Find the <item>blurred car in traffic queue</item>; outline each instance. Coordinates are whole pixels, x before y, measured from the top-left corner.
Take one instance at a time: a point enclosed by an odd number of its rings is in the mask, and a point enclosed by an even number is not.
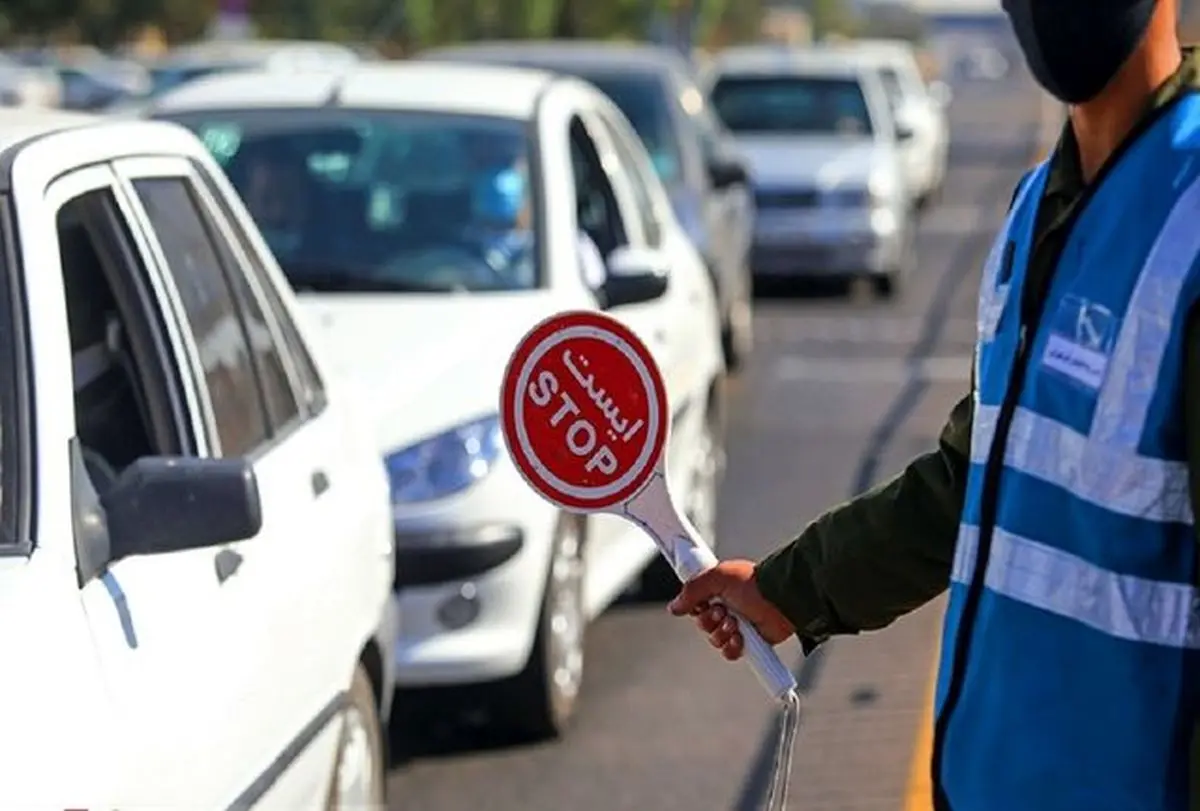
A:
[[[69,110],[89,111],[97,110],[116,104],[127,98],[144,94],[150,89],[150,78],[145,68],[133,60],[114,56],[91,46],[69,46],[24,49],[8,52],[12,59],[27,67],[40,69],[46,75],[54,75],[61,88],[57,105]]]
[[[53,70],[47,67],[26,64],[0,52],[0,107],[56,108],[61,103],[63,92],[62,82]]]
[[[529,67],[575,76],[599,88],[618,106],[640,136],[669,195],[677,217],[704,258],[714,284],[721,313],[725,356],[729,369],[736,369],[753,349],[752,282],[749,265],[749,252],[754,216],[753,203],[744,166],[731,137],[707,105],[691,64],[673,49],[651,45],[577,41],[565,42],[547,41],[508,41],[478,42],[428,50],[418,54],[417,58]]]
[[[662,367],[673,412],[669,453],[675,496],[707,538],[713,538],[721,452],[722,357],[717,309],[702,260],[678,222],[644,148],[620,110],[591,86],[572,78],[513,68],[410,62],[362,66],[335,74],[239,74],[198,80],[161,98],[149,113],[188,126],[206,142],[250,207],[338,371],[359,381],[375,405],[378,442],[389,470],[397,546],[396,586],[401,626],[396,652],[397,682],[406,687],[471,687],[467,699],[483,702],[499,723],[541,736],[559,735],[572,717],[582,681],[585,625],[641,577],[655,578],[656,548],[638,528],[616,517],[575,517],[553,507],[526,485],[501,443],[497,402],[503,370],[520,337],[542,318],[566,309],[607,310],[642,336]]]
[[[946,177],[949,147],[949,124],[945,109],[950,97],[949,87],[941,82],[925,83],[915,49],[909,42],[885,40],[850,40],[829,47],[840,50],[851,58],[857,57],[877,70],[885,91],[893,118],[913,132],[912,138],[900,144],[908,184],[922,208],[937,197]]]
[[[161,58],[148,63],[149,85],[142,94],[124,96],[113,101],[104,112],[136,116],[157,97],[194,80],[208,76],[239,71],[269,71],[281,73],[304,72],[316,70],[337,70],[371,59],[370,54],[358,48],[331,42],[302,40],[205,40],[176,47]]]
[[[718,54],[705,80],[713,109],[737,139],[740,152],[748,159],[755,196],[756,215],[752,261],[755,276],[772,277],[810,275],[848,279],[868,278],[880,296],[891,296],[914,263],[915,192],[908,186],[900,147],[914,136],[912,129],[894,121],[879,74],[859,60],[834,51],[769,45],[729,49]]]

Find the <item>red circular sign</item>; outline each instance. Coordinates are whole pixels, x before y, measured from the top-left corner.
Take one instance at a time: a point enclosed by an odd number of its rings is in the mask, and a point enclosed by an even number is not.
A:
[[[502,387],[500,409],[502,430],[513,461],[528,483],[548,500],[574,511],[603,511],[627,502],[643,487],[659,463],[670,424],[665,387],[652,354],[632,331],[611,317],[596,312],[580,311],[560,314],[541,322],[520,341],[509,362]]]

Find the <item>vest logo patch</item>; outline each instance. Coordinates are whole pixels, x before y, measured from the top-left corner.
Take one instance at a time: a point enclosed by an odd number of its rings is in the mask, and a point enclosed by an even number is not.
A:
[[[1073,383],[1096,391],[1103,385],[1117,330],[1117,319],[1106,307],[1069,294],[1061,301],[1049,334],[1041,362],[1044,368],[1065,377]]]

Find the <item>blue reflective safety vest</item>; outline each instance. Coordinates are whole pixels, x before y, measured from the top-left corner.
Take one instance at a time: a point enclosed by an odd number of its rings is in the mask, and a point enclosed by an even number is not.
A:
[[[1194,584],[1198,562],[1184,448],[1182,409],[1182,339],[1187,312],[1200,296],[1200,95],[1187,95],[1168,109],[1126,150],[1082,209],[1065,244],[1037,324],[1022,325],[1020,309],[1035,219],[1049,170],[1045,162],[1027,175],[985,266],[978,315],[971,464],[944,629],[936,702],[935,782],[942,806],[958,811],[1180,811],[1187,809],[1189,744],[1200,696],[1200,612]]]

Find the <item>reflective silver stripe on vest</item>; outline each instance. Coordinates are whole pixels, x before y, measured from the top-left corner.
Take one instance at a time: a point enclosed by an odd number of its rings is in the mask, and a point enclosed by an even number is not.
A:
[[[1182,194],[1168,216],[1137,280],[1108,368],[1089,435],[1095,441],[1134,451],[1139,445],[1171,334],[1182,288],[1200,251],[1200,180],[1195,180]]]
[[[1006,446],[1005,463],[1008,467],[1063,489],[1080,499],[1120,514],[1162,522],[1192,523],[1193,518],[1188,486],[1189,476],[1186,464],[1137,455],[1124,448],[1094,441],[1068,426],[1019,406],[1015,411]],[[973,418],[970,461],[981,465],[986,463],[999,412],[998,407],[977,405]]]
[[[1120,639],[1176,648],[1200,649],[1200,602],[1194,588],[1189,585],[1156,581],[1113,573],[1068,553],[996,528],[993,534],[985,583],[991,591],[1027,605],[1076,621],[1103,633]],[[951,579],[967,584],[973,571],[978,541],[978,526],[961,525]]]
[[[1187,465],[1137,454],[1172,332],[1182,290],[1200,250],[1200,178],[1191,183],[1174,205],[1140,272],[1120,327],[1087,437],[1066,425],[1018,407],[1008,438],[1005,458],[1007,466],[1062,488],[1081,499],[1122,514],[1160,521],[1194,523],[1188,488]],[[972,461],[985,463],[995,432],[998,408],[980,405],[977,394],[971,445]]]

